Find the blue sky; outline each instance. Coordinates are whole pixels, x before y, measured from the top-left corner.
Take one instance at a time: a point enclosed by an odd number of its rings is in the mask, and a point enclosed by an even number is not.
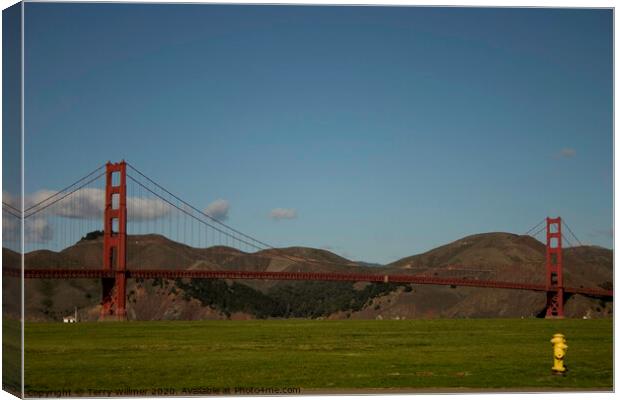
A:
[[[25,20],[26,156],[26,192],[60,188],[108,160],[126,159],[201,209],[218,198],[229,202],[228,224],[278,246],[328,247],[349,258],[375,262],[389,262],[478,232],[499,231],[522,233],[546,216],[562,215],[582,241],[612,248],[613,173],[612,90],[612,14],[611,10],[264,6],[27,3]],[[275,220],[269,216],[276,207],[295,212],[294,218]]]

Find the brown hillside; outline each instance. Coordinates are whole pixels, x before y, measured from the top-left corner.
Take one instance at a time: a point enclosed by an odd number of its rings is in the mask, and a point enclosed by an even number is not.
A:
[[[421,254],[401,259],[387,266],[387,270],[442,277],[448,277],[538,283],[545,283],[545,246],[534,238],[507,233],[486,233],[469,236]],[[453,301],[454,296],[446,294],[446,288],[431,287],[425,288],[419,287],[412,292],[390,293],[390,310],[397,310],[406,317],[419,317],[431,315],[446,317],[534,316],[540,313],[545,304],[545,293],[499,289],[452,288],[453,293],[460,298],[458,302]],[[613,265],[613,254],[611,250],[590,246],[564,249],[564,277],[566,286],[579,287],[600,287],[611,288]],[[567,299],[566,310],[568,316],[599,316],[611,313],[611,305],[602,308],[597,300],[579,296]],[[432,302],[421,313],[418,304],[425,303],[421,296],[433,298]],[[418,307],[406,305],[417,303]]]
[[[544,261],[544,254],[545,246],[535,239],[529,236],[523,236],[507,233],[485,233],[469,236],[421,254],[404,258],[387,265],[391,267],[421,271],[451,265],[474,266],[484,269],[494,269],[500,266],[516,265],[520,266],[540,263]]]
[[[2,251],[2,262],[4,267],[16,268],[20,268],[21,266],[20,254],[19,253],[14,251],[7,248],[3,248]]]
[[[469,236],[421,254],[404,258],[383,267],[362,267],[347,259],[324,250],[300,247],[294,247],[247,253],[228,247],[193,248],[170,240],[160,235],[133,235],[128,237],[128,268],[216,269],[262,271],[358,272],[382,274],[393,273],[446,277],[544,283],[545,246],[534,238],[507,233],[486,233]],[[525,317],[538,315],[545,306],[545,294],[518,290],[413,285],[376,297],[359,312],[337,312],[330,318],[416,318],[439,317]],[[218,310],[204,306],[183,294],[173,281],[131,281],[128,287],[130,317],[138,319],[172,319],[229,318]],[[96,318],[101,292],[96,280],[73,280],[64,282],[49,280],[29,280],[26,284],[27,315],[32,319],[55,319],[77,306],[92,318]],[[564,250],[565,286],[612,288],[613,251],[599,247],[584,246]],[[83,240],[60,252],[36,251],[26,255],[26,267],[31,268],[101,268],[102,238]],[[574,317],[611,315],[612,304],[581,296],[574,296],[566,302],[566,314]],[[277,285],[302,287],[304,282],[238,281],[242,284],[266,293]],[[3,257],[6,261],[19,256],[5,249]]]
[[[544,283],[545,273],[545,245],[532,237],[505,233],[486,233],[469,236],[421,254],[404,258],[388,265],[388,269],[393,271],[402,270],[417,274],[426,274],[438,276],[461,275],[472,278],[537,283]],[[565,286],[578,287],[595,287],[603,285],[609,286],[613,271],[613,254],[611,250],[595,246],[582,246],[564,249],[563,256]]]

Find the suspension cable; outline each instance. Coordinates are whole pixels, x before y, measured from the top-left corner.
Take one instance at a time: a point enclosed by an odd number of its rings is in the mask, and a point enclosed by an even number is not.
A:
[[[226,228],[238,234],[263,246],[271,249],[275,249],[275,247],[237,230],[219,220],[204,212],[191,205],[172,193],[162,186],[135,168],[134,166],[127,162],[127,165],[136,172],[143,177],[163,191],[194,211],[225,227]]]
[[[170,201],[144,185],[136,179],[129,174],[126,176],[144,189],[163,201],[181,212],[186,215],[223,234],[230,237],[230,234],[211,224],[199,218],[180,207],[176,205]],[[252,243],[244,241],[244,243],[258,250],[264,250],[264,248],[259,247]]]
[[[566,222],[566,220],[563,220],[564,224],[568,229],[568,230],[575,239],[579,244],[581,246],[583,246],[582,242],[578,239],[571,229],[570,227]]]
[[[131,168],[157,187],[165,192],[187,207],[196,212],[223,226],[245,238],[250,240],[263,246],[263,248],[242,238],[235,238],[237,240],[257,250],[272,250],[288,260],[296,263],[300,261],[282,252],[282,250],[261,241],[239,231],[227,225],[207,214],[199,210],[195,207],[176,196],[140,172],[134,167],[127,163]],[[212,228],[224,236],[234,238],[232,234],[217,227],[197,217],[181,207],[174,204],[149,188],[144,185],[128,173],[126,176],[143,188],[183,213]],[[322,261],[317,261],[301,257],[302,262],[307,262],[313,264],[329,264],[341,266],[346,264],[326,260]],[[353,262],[354,266],[360,264]]]
[[[24,216],[24,220],[55,204],[74,193],[100,178],[101,176],[105,175],[105,171],[86,182],[76,188],[70,192],[48,204]]]
[[[546,229],[546,226],[544,226],[535,233],[530,236],[535,237],[544,230]]]
[[[539,227],[541,224],[545,222],[545,219],[542,220],[537,224],[526,232],[525,231],[524,235],[527,235]]]
[[[8,208],[7,209],[3,209],[3,211],[14,217],[18,219],[21,219],[21,216],[13,212]],[[3,205],[5,205],[4,202]]]
[[[575,247],[567,237],[562,233],[562,235],[561,235],[563,239],[564,240],[568,243],[570,247]]]
[[[97,172],[106,165],[102,165],[97,168],[88,174],[74,182],[70,185],[66,187],[45,199],[31,206],[24,210],[24,214],[31,210],[59,195],[88,178]],[[98,177],[102,175],[101,173]],[[29,214],[32,215],[33,213]]]
[[[17,208],[6,202],[2,201],[2,205],[7,207],[11,209],[15,212],[19,214],[21,214],[21,210],[20,210]]]

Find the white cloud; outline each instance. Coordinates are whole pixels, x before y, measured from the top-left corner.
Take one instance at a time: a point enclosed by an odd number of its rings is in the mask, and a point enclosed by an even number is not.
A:
[[[228,219],[228,213],[230,209],[230,205],[229,201],[222,199],[217,199],[209,204],[204,210],[205,213],[214,218],[221,221]]]
[[[575,156],[576,156],[576,150],[572,148],[562,148],[559,153],[559,156],[565,158],[571,158]]]
[[[36,215],[25,220],[24,225],[24,238],[27,243],[35,243],[37,244],[49,242],[53,237],[53,231],[46,217]],[[14,250],[18,251],[20,247],[20,241],[21,223],[19,219],[7,213],[3,213],[2,229],[3,239],[7,242],[8,246]]]
[[[5,243],[8,247],[16,251],[20,251],[21,245],[21,220],[18,213],[10,208],[11,207],[3,207],[2,230]],[[24,223],[24,237],[27,243],[43,243],[52,239],[52,230],[47,220],[47,218],[41,215],[35,215],[30,218],[26,219]],[[17,209],[21,208],[20,202],[17,197],[3,190],[3,202]],[[28,199],[32,204],[36,204],[37,199],[33,198],[33,200]]]
[[[276,220],[289,219],[293,219],[297,218],[297,213],[295,209],[280,208],[276,208],[270,211],[270,218]]]
[[[3,208],[2,223],[3,238],[13,238],[10,240],[16,240],[19,234],[20,224],[20,220],[12,215],[13,214],[6,212]]]
[[[36,244],[45,243],[52,240],[53,236],[53,230],[48,221],[47,218],[40,216],[34,216],[33,218],[29,218],[25,220],[24,227],[24,237],[26,242],[32,244]]]
[[[36,214],[42,216],[50,215],[78,219],[83,219],[94,218],[102,216],[104,204],[104,190],[93,188],[84,188],[61,200]],[[25,203],[26,209],[56,194],[57,192],[46,190],[42,190],[25,197]],[[42,207],[54,201],[55,199],[40,205]],[[63,198],[61,194],[57,199]]]
[[[62,217],[72,219],[78,219],[101,220],[103,225],[103,217],[105,197],[105,190],[96,188],[84,188],[63,199],[59,196],[40,206],[50,205],[36,213],[30,214],[40,208],[37,207],[29,212],[25,212],[24,232],[25,240],[30,243],[45,243],[51,241],[54,236],[54,229],[48,218],[55,217]],[[138,222],[158,219],[170,214],[172,207],[167,203],[157,198],[142,198],[127,196],[127,214],[129,222]],[[59,192],[49,190],[40,190],[25,197],[24,201],[26,210]],[[9,234],[19,231],[18,219],[15,219],[15,223],[10,222],[8,218],[4,218],[3,234]]]
[[[128,197],[127,199],[128,221],[140,221],[153,220],[167,216],[172,212],[172,206],[165,202],[157,198],[148,198]],[[101,209],[101,216],[103,212]]]
[[[57,216],[75,219],[84,219],[103,218],[104,205],[105,201],[105,190],[96,188],[84,188],[77,191],[71,195],[53,204],[54,199],[42,205],[51,204],[50,206],[38,213],[34,216]],[[169,215],[172,206],[157,198],[141,198],[128,196],[127,201],[128,220],[133,221],[140,221],[156,219]],[[25,205],[26,209],[58,193],[50,190],[41,190],[25,197]],[[28,215],[28,211],[24,214]]]

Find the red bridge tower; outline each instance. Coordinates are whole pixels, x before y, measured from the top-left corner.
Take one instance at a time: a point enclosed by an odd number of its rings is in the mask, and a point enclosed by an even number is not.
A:
[[[546,221],[546,279],[547,303],[546,318],[564,318],[564,291],[563,278],[562,245],[561,217],[556,218],[547,218]]]
[[[114,271],[114,277],[103,277],[102,282],[102,300],[101,319],[111,319],[124,320],[126,316],[126,284],[127,280],[126,267],[126,230],[127,214],[126,191],[126,163],[122,161],[118,163],[106,163],[106,185],[104,219],[103,256],[103,271]]]

